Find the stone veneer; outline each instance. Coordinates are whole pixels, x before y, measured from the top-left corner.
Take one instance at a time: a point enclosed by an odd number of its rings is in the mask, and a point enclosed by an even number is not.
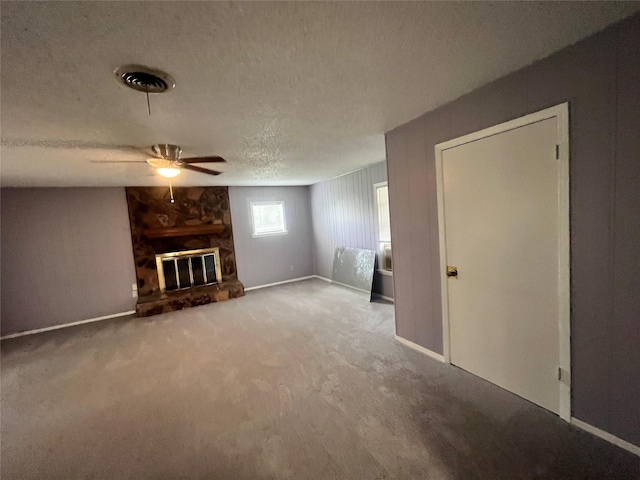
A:
[[[170,203],[169,187],[127,187],[126,191],[139,296],[137,311],[139,315],[148,315],[237,297],[244,295],[244,288],[238,280],[237,275],[229,199],[227,187],[196,187],[174,188],[175,203]],[[219,285],[193,288],[185,291],[161,293],[156,268],[155,255],[162,253],[206,248],[219,247],[222,281]],[[173,236],[162,238],[148,238],[144,232],[198,226],[221,225],[221,233]]]

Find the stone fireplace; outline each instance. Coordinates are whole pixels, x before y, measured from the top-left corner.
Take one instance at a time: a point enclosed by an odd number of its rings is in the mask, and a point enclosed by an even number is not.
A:
[[[126,191],[139,296],[136,311],[140,317],[228,299],[244,295],[244,289],[237,276],[230,207],[227,187],[196,187],[174,188],[175,204],[170,202],[169,189],[164,187],[127,187]]]

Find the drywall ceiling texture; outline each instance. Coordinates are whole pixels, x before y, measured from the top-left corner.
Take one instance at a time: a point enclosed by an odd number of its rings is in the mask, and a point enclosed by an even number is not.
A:
[[[12,186],[78,186],[167,185],[144,164],[90,163],[96,160],[140,160],[136,154],[102,147],[125,145],[147,146],[162,142],[183,145],[186,155],[220,154],[230,161],[219,178],[188,172],[175,179],[175,185],[279,185],[310,184],[381,161],[385,157],[383,133],[435,107],[547,55],[640,9],[640,3],[572,2],[494,2],[337,3],[269,2],[2,2],[2,86],[2,184]],[[145,95],[118,84],[113,73],[120,65],[137,63],[163,69],[175,77],[176,90],[151,98],[152,115],[148,116]]]

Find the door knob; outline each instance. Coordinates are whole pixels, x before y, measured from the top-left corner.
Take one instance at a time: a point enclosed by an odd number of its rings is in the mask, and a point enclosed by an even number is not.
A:
[[[447,277],[450,277],[457,278],[458,274],[458,272],[457,267],[453,266],[447,266]]]

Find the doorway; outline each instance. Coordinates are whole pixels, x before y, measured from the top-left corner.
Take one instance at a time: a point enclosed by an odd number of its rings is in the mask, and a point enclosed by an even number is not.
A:
[[[565,420],[570,420],[569,275],[568,124],[568,104],[563,104],[435,146],[437,174],[445,360],[560,415]]]

